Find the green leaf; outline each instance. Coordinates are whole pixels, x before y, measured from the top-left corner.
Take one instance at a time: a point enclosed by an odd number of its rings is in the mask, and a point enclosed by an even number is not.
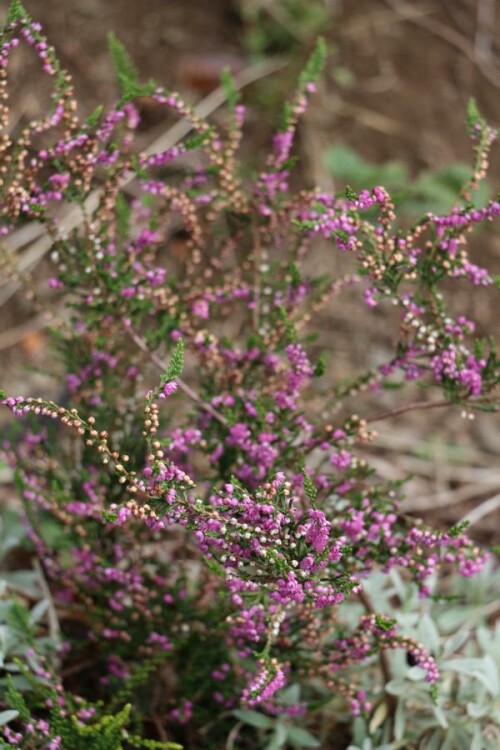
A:
[[[131,209],[123,193],[119,193],[116,200],[117,233],[121,240],[125,240],[128,236],[130,224],[130,219]]]
[[[23,6],[20,0],[12,0],[7,13],[6,25],[12,24],[22,20],[29,21],[30,18]]]
[[[269,717],[256,711],[250,709],[238,710],[233,711],[234,716],[245,723],[258,728],[267,729],[272,729],[275,725],[275,721]]]
[[[284,328],[284,343],[288,344],[296,342],[297,338],[295,327],[292,321],[289,319],[287,311],[281,306],[277,307],[277,312],[283,324]]]
[[[33,625],[39,622],[44,616],[49,608],[49,601],[45,599],[40,601],[30,610],[29,619],[30,624]]]
[[[375,617],[376,627],[381,630],[385,632],[391,631],[395,626],[397,621],[396,620],[380,614],[376,614]]]
[[[308,83],[318,80],[324,67],[327,54],[327,48],[325,40],[323,37],[319,37],[311,55],[304,69],[299,77],[299,85],[304,86]]]
[[[326,370],[326,356],[323,352],[319,357],[316,364],[314,369],[314,373],[313,373],[315,377],[319,377],[325,374]]]
[[[478,110],[476,102],[474,98],[470,98],[468,103],[467,112],[467,116],[466,120],[467,128],[469,135],[474,135],[476,131],[477,126],[484,127],[485,121]]]
[[[98,105],[93,111],[86,119],[86,125],[91,129],[96,126],[100,119],[104,109],[103,105]]]
[[[420,619],[418,629],[418,638],[429,648],[430,648],[436,655],[440,648],[440,639],[438,630],[431,616],[427,613],[423,613]]]
[[[108,36],[108,46],[117,78],[122,94],[122,102],[127,101],[139,96],[147,96],[152,94],[156,86],[155,81],[150,81],[145,84],[140,84],[138,72],[129,54],[124,46],[114,34],[110,33]]]
[[[270,741],[266,747],[266,750],[281,750],[285,743],[287,738],[287,727],[282,723],[278,721],[275,725],[274,732],[272,736]]]
[[[470,522],[466,520],[458,523],[451,527],[448,533],[452,538],[459,537],[462,533],[470,524]]]
[[[221,86],[225,95],[229,109],[234,110],[240,98],[240,94],[235,85],[233,77],[230,68],[227,67],[223,69],[221,76]]]
[[[304,469],[302,472],[304,483],[304,488],[306,495],[313,506],[317,496],[317,489],[314,484],[309,475],[308,475]]]
[[[184,353],[185,347],[184,342],[181,338],[176,345],[170,362],[165,372],[161,378],[161,385],[163,386],[167,383],[175,379],[181,375],[184,367]]]
[[[108,46],[119,84],[123,87],[125,83],[133,83],[137,84],[139,79],[137,70],[127,50],[114,33],[110,32],[108,35]]]

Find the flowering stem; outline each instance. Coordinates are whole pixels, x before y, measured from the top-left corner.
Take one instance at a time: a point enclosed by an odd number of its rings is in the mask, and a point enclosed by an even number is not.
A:
[[[180,389],[194,401],[196,402],[201,409],[211,414],[211,416],[225,426],[229,425],[226,418],[210,405],[203,400],[188,384],[179,377],[176,380]],[[167,369],[168,365],[161,360],[156,353],[149,350],[145,341],[131,329],[126,330],[132,339],[141,350],[147,354],[150,359],[163,374]]]

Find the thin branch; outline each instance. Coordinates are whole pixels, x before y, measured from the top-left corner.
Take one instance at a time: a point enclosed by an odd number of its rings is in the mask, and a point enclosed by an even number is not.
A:
[[[426,410],[448,406],[452,405],[454,402],[448,399],[447,400],[435,401],[425,401],[415,402],[397,407],[391,410],[380,412],[366,419],[366,423],[371,423],[385,420],[411,411],[422,410]]]

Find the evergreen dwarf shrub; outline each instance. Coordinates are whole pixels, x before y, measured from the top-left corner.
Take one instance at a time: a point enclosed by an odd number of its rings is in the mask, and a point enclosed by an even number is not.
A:
[[[493,221],[500,212],[496,199],[479,208],[473,204],[474,191],[485,176],[494,133],[471,103],[468,124],[476,159],[470,180],[449,216],[428,214],[412,228],[400,228],[389,193],[382,187],[339,195],[289,187],[294,135],[324,61],[324,45],[319,43],[303,73],[259,174],[253,178],[237,158],[245,112],[229,75],[224,77],[229,113],[224,133],[200,118],[179,96],[152,83],[142,84],[127,54],[115,36],[109,42],[122,97],[109,113],[99,108],[83,122],[78,116],[71,81],[42,32],[14,0],[1,39],[0,236],[7,249],[10,235],[27,222],[40,221],[51,240],[50,325],[64,380],[65,404],[28,395],[2,394],[3,405],[19,418],[19,430],[2,441],[25,508],[28,534],[45,572],[61,637],[42,649],[25,607],[18,603],[9,618],[28,646],[4,679],[3,747],[51,750],[146,748],[256,748],[269,728],[276,726],[268,747],[336,747],[324,718],[332,699],[341,696],[351,715],[369,717],[384,698],[379,690],[390,677],[390,652],[401,648],[412,665],[420,667],[433,700],[439,701],[439,672],[433,653],[378,610],[362,587],[371,571],[399,569],[424,597],[430,596],[429,579],[444,565],[467,577],[481,570],[487,557],[460,527],[438,532],[399,511],[404,485],[381,480],[360,453],[376,436],[374,425],[406,411],[420,409],[496,410],[499,367],[492,344],[475,336],[474,321],[449,313],[446,298],[455,285],[469,285],[476,295],[495,279],[470,259],[467,248],[474,227]],[[399,340],[389,361],[346,382],[334,383],[322,358],[310,355],[315,314],[337,295],[357,293],[360,306],[395,305],[400,315]],[[50,111],[12,138],[9,134],[8,64],[19,44],[31,47],[55,87]],[[190,122],[191,135],[166,151],[147,155],[133,148],[139,120],[137,97],[146,97]],[[363,398],[399,379],[410,387],[416,381],[424,395],[416,401],[402,399],[395,409],[374,413],[365,408]],[[312,275],[303,267],[318,241],[325,243],[324,269],[333,253],[349,254],[353,270],[346,276]],[[356,626],[347,628],[342,615],[344,603],[358,597],[365,609]],[[45,306],[46,293],[24,278],[35,304]],[[366,685],[366,664],[380,665]],[[5,267],[15,277],[17,273],[5,251]]]

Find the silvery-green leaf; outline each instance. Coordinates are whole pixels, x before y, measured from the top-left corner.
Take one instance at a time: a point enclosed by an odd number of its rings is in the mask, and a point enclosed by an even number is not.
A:
[[[405,733],[406,715],[406,710],[405,705],[403,700],[399,700],[397,704],[396,710],[394,716],[394,735],[396,740],[399,741],[403,739]]]
[[[443,657],[447,657],[459,650],[466,641],[470,636],[470,631],[466,630],[461,630],[451,637],[445,641],[442,653]]]
[[[394,679],[385,684],[385,691],[391,695],[398,696],[404,694],[408,689],[408,685],[405,680],[399,679]]]
[[[493,697],[498,696],[500,689],[500,682],[498,668],[493,658],[489,655],[485,655],[483,658],[485,673],[488,679],[488,684],[485,683],[487,688],[491,693]]]
[[[442,664],[442,669],[447,669],[474,677],[482,682],[491,694],[495,697],[498,693],[499,687],[499,679],[498,670],[492,658],[488,656],[482,658],[468,657],[457,659],[448,660]]]
[[[418,682],[423,680],[426,676],[426,671],[422,668],[418,666],[414,666],[409,668],[406,675],[408,679],[414,682]]]
[[[280,750],[286,742],[287,736],[287,727],[280,722],[275,724],[274,732],[272,736],[270,741],[267,746],[267,750]]]
[[[470,750],[470,744],[471,742],[469,734],[465,732],[459,727],[456,725],[450,729],[446,736],[446,739],[443,747],[449,750]]]
[[[4,657],[11,652],[12,648],[16,644],[17,640],[14,633],[9,626],[5,625],[0,625],[0,665],[3,664]]]
[[[30,611],[29,618],[30,624],[34,625],[40,621],[46,613],[48,609],[50,604],[48,600],[45,599],[38,602]]]
[[[427,647],[437,655],[440,649],[440,639],[438,630],[433,620],[428,613],[424,613],[420,619],[418,627],[418,634],[419,640],[423,642]]]
[[[31,596],[38,597],[42,594],[41,593],[38,574],[33,571],[17,570],[19,571],[9,571],[3,574],[2,578],[6,581],[8,585],[22,591]]]
[[[451,607],[438,616],[438,620],[441,628],[444,632],[453,632],[464,624],[469,618],[471,612],[471,608],[465,607]]]
[[[3,664],[2,669],[10,673],[16,673],[20,672],[20,667],[14,662],[7,662]]]
[[[238,709],[233,711],[234,716],[245,723],[258,728],[267,729],[273,728],[275,725],[275,721],[269,717],[256,711],[249,709]]]
[[[447,660],[441,664],[442,668],[458,672],[462,672],[465,674],[469,674],[478,669],[482,669],[482,659],[478,657],[459,657]]]
[[[479,725],[475,725],[474,732],[472,742],[470,746],[470,750],[483,750],[482,733],[481,727]]]
[[[467,712],[470,717],[474,719],[481,718],[489,713],[490,707],[486,704],[480,704],[469,702],[467,705]]]
[[[19,716],[19,712],[16,710],[7,710],[0,712],[0,726],[4,726],[6,724]]]
[[[411,611],[406,612],[399,612],[397,615],[397,619],[400,626],[407,631],[412,631],[412,635],[414,635],[413,631],[417,628],[420,616],[420,612]]]
[[[433,706],[433,713],[441,727],[448,728],[449,724],[445,714],[443,710],[440,706]]]
[[[395,591],[402,603],[406,600],[409,588],[405,583],[402,578],[399,572],[394,568],[390,572],[389,577],[394,586]]]
[[[279,703],[287,705],[295,704],[299,702],[300,698],[300,686],[296,683],[288,686],[279,692]]]
[[[303,748],[318,748],[321,744],[319,740],[306,730],[299,727],[289,726],[287,729],[287,737],[289,742],[298,747]]]
[[[355,718],[352,725],[352,738],[353,742],[358,744],[361,746],[368,733],[368,729],[367,724],[364,718],[360,716]]]
[[[25,691],[31,688],[31,684],[23,675],[19,675],[15,674],[16,675],[11,676],[10,681],[14,688],[20,691]]]
[[[443,734],[441,729],[436,729],[430,737],[426,742],[425,750],[441,750],[443,739]]]

